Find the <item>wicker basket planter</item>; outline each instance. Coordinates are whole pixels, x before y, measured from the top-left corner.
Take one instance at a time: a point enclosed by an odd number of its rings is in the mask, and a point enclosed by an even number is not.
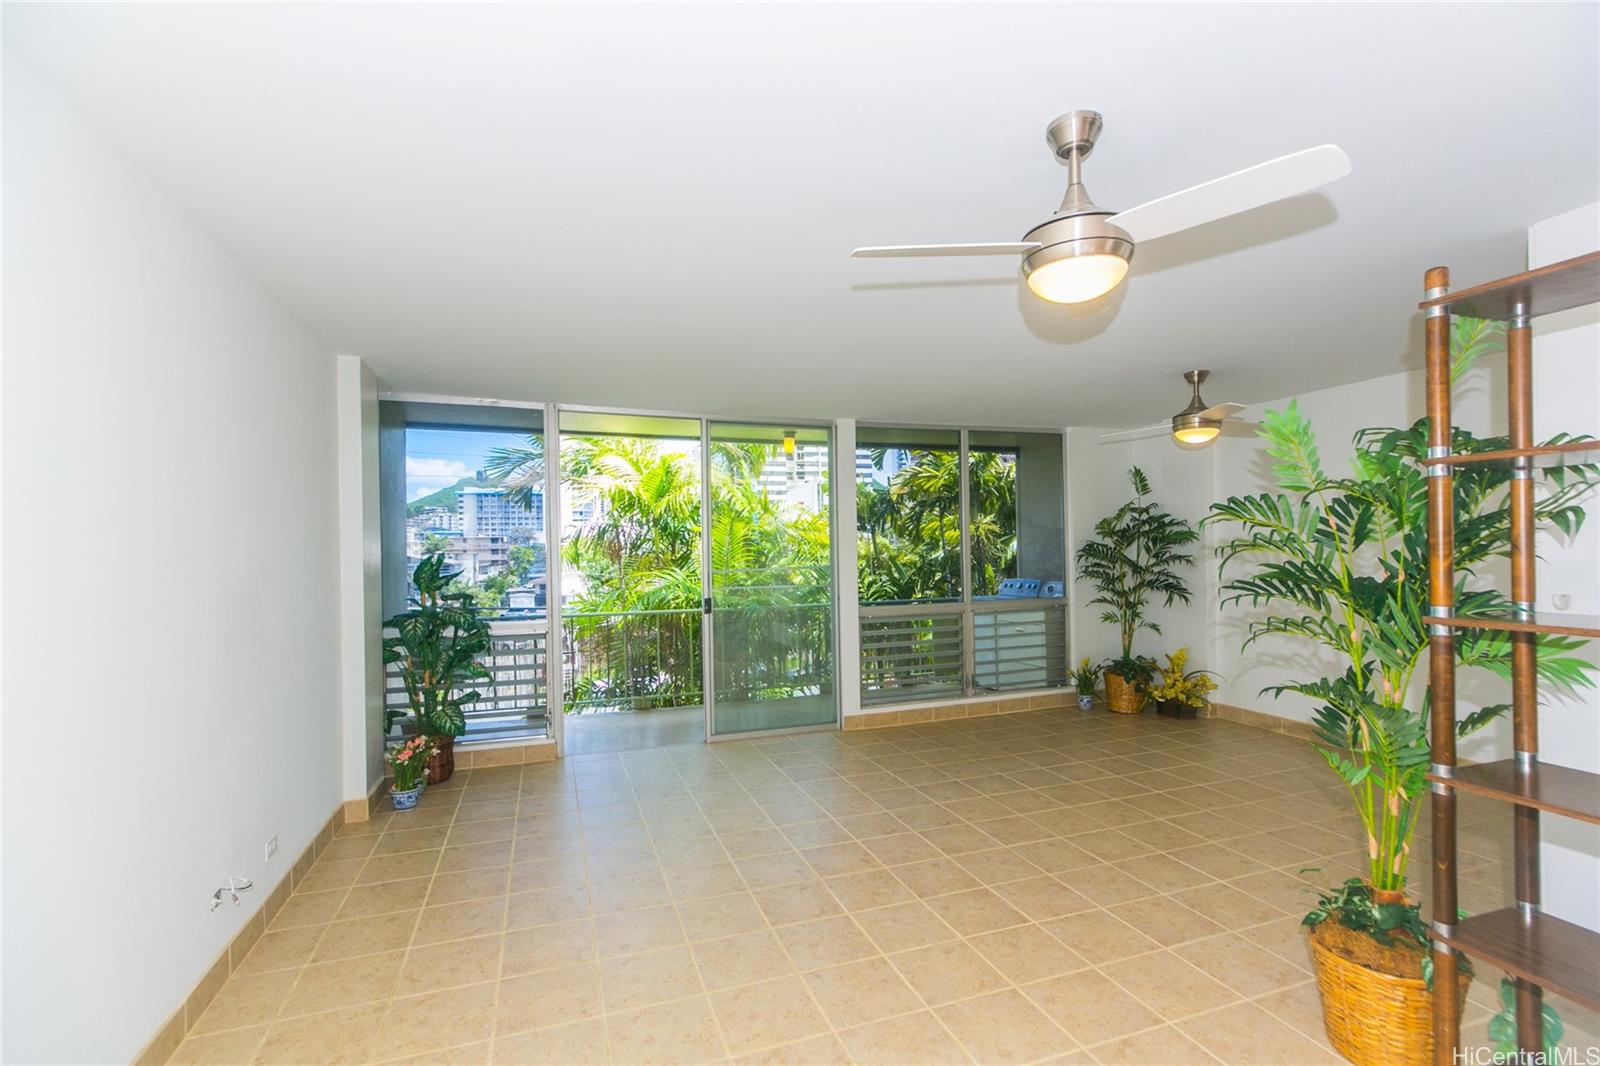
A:
[[[1157,714],[1169,716],[1182,720],[1192,720],[1198,717],[1200,709],[1190,704],[1174,700],[1163,700],[1156,703]]]
[[[1432,996],[1422,979],[1393,975],[1363,966],[1324,946],[1319,940],[1320,929],[1337,926],[1331,921],[1311,932],[1309,939],[1323,1007],[1325,1031],[1335,1050],[1357,1066],[1430,1066],[1433,1062]],[[1464,1003],[1468,982],[1464,975],[1459,990]]]
[[[1104,675],[1106,687],[1106,705],[1109,710],[1121,714],[1138,714],[1143,710],[1146,700],[1146,693],[1128,682],[1121,676],[1108,670]]]
[[[426,768],[426,783],[435,785],[442,784],[450,779],[454,771],[453,748],[455,737],[446,735],[433,738],[437,751],[429,758]]]

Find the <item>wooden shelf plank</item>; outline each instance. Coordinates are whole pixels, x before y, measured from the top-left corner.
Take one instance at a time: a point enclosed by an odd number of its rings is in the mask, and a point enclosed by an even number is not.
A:
[[[1559,634],[1589,638],[1600,638],[1600,616],[1550,612],[1537,612],[1531,616],[1502,613],[1467,616],[1449,616],[1430,620],[1454,627],[1489,629],[1514,632]]]
[[[1519,772],[1513,759],[1458,767],[1453,778],[1443,778],[1430,773],[1429,780],[1449,784],[1460,790],[1593,823],[1600,824],[1600,775],[1549,763],[1536,763],[1526,772]]]
[[[1423,310],[1442,305],[1453,313],[1488,319],[1510,320],[1513,304],[1524,302],[1534,317],[1600,301],[1600,250],[1558,263],[1499,279],[1422,302],[1417,306]]]
[[[1600,933],[1537,911],[1526,920],[1514,907],[1461,919],[1445,942],[1476,961],[1490,964],[1595,1010],[1600,1010]]]
[[[1600,440],[1582,440],[1520,449],[1507,449],[1466,454],[1458,454],[1422,460],[1423,465],[1510,464],[1519,458],[1531,458],[1534,466],[1543,467],[1600,462]]]

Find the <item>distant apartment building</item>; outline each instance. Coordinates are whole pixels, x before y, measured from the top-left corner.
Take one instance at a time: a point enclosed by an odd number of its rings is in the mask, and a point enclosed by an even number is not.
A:
[[[803,482],[820,482],[824,479],[827,468],[827,448],[819,446],[798,445],[792,455],[778,454],[769,459],[763,469],[759,479],[760,486],[774,497],[787,497],[795,486]]]
[[[460,519],[457,509],[439,507],[426,507],[407,517],[407,527],[437,530],[460,530]]]
[[[875,481],[881,484],[887,484],[893,475],[911,464],[910,451],[903,449],[887,449],[881,466],[875,462],[872,449],[861,448],[856,451],[856,469],[857,479]]]
[[[512,500],[507,490],[500,487],[467,487],[459,489],[457,508],[459,527],[464,538],[502,537],[525,541],[542,539],[544,519],[543,493],[534,492],[527,507]]]

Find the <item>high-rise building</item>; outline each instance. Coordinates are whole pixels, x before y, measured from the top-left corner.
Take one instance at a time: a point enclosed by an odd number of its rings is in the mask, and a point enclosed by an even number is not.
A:
[[[893,475],[911,464],[910,452],[904,449],[886,449],[881,467],[874,460],[871,448],[858,448],[856,454],[856,472],[858,480],[875,481],[886,485]]]
[[[769,459],[763,469],[759,480],[761,487],[774,497],[785,497],[795,485],[804,482],[821,482],[826,475],[828,451],[826,447],[800,444],[791,455],[778,454]]]
[[[464,537],[503,537],[521,539],[538,539],[542,537],[544,517],[543,494],[536,491],[531,496],[530,505],[525,507],[511,499],[507,490],[501,487],[480,487],[464,486],[458,492],[459,527]]]

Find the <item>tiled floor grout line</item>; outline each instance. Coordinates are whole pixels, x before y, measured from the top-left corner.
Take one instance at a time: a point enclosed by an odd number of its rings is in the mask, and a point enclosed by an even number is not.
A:
[[[1200,816],[1226,814],[1230,808],[1245,809],[1237,793],[1225,796],[1229,802],[1210,807],[1189,800],[1207,801],[1212,785],[1226,782],[1227,776],[1215,777],[1210,769],[1199,775],[1199,780],[1186,782],[1174,776],[1186,766],[1204,768],[1210,764],[1244,759],[1244,754],[1220,755],[1210,749],[1214,746],[1195,743],[1180,744],[1175,737],[1163,737],[1164,744],[1143,749],[1131,741],[1114,739],[1105,744],[1075,744],[1076,758],[1067,758],[1064,752],[1076,742],[1070,734],[1059,737],[1056,745],[1043,743],[1047,731],[1042,727],[1023,730],[967,730],[943,744],[921,743],[915,735],[901,738],[899,743],[852,744],[842,741],[827,747],[820,745],[773,745],[767,749],[748,749],[738,758],[726,760],[721,752],[711,753],[712,759],[702,755],[678,757],[669,751],[665,760],[632,760],[629,756],[643,753],[595,757],[585,760],[596,772],[585,773],[586,766],[576,765],[568,772],[546,775],[536,787],[529,787],[536,779],[531,773],[520,770],[514,775],[464,773],[460,788],[453,788],[447,819],[414,828],[406,823],[391,819],[370,835],[377,838],[361,860],[351,882],[337,889],[340,894],[331,912],[333,918],[319,923],[309,922],[304,926],[273,926],[271,932],[322,925],[304,963],[282,968],[300,970],[274,1019],[305,1018],[316,1014],[287,1015],[282,1013],[311,966],[320,965],[309,961],[316,954],[335,921],[377,917],[390,913],[405,913],[406,908],[391,912],[381,911],[354,919],[339,919],[359,888],[369,886],[359,881],[372,859],[416,853],[411,851],[378,852],[384,836],[390,832],[412,832],[428,828],[442,828],[444,832],[436,849],[419,847],[416,851],[437,850],[420,905],[410,925],[407,945],[401,951],[401,980],[415,951],[443,947],[477,938],[473,936],[453,937],[424,945],[414,944],[425,910],[432,904],[435,889],[449,848],[484,846],[483,858],[497,850],[490,845],[502,845],[508,860],[516,860],[523,849],[518,844],[525,839],[557,841],[564,837],[576,839],[576,848],[555,850],[545,856],[541,847],[537,853],[530,851],[530,859],[507,862],[505,889],[499,895],[508,901],[519,895],[561,891],[566,882],[543,883],[519,893],[512,890],[517,868],[525,862],[570,862],[575,858],[584,869],[581,884],[585,897],[596,882],[591,869],[591,857],[610,856],[599,861],[619,864],[627,873],[598,875],[602,877],[627,876],[650,877],[663,888],[647,905],[617,908],[598,915],[591,904],[584,919],[589,923],[589,939],[593,960],[590,964],[598,975],[601,963],[598,919],[663,906],[672,907],[681,940],[677,946],[686,952],[702,990],[687,998],[704,999],[719,1041],[727,1054],[734,1054],[721,1018],[713,1005],[713,997],[782,978],[770,974],[757,980],[712,991],[706,981],[695,945],[712,943],[730,937],[703,937],[696,941],[676,917],[692,908],[702,908],[719,897],[681,898],[668,872],[676,870],[690,870],[726,863],[734,879],[728,883],[744,886],[735,894],[751,897],[774,889],[799,885],[814,885],[822,888],[826,897],[835,897],[840,904],[844,902],[837,892],[845,883],[843,879],[868,872],[883,872],[906,887],[906,904],[915,903],[937,916],[941,913],[929,907],[929,902],[969,892],[986,892],[1010,906],[1010,899],[996,891],[1003,887],[1025,881],[1046,880],[1071,888],[1068,878],[1076,869],[1115,872],[1145,889],[1128,898],[1080,896],[1082,902],[1092,905],[1063,915],[1033,918],[1025,912],[1019,922],[994,927],[974,926],[965,935],[958,929],[950,929],[951,936],[934,943],[958,943],[973,951],[989,968],[996,965],[979,947],[978,939],[998,933],[1037,927],[1056,940],[1054,931],[1043,929],[1044,924],[1060,917],[1099,914],[1120,922],[1122,918],[1110,909],[1125,904],[1160,898],[1181,906],[1184,902],[1176,898],[1177,894],[1199,889],[1225,886],[1266,910],[1278,912],[1282,917],[1236,927],[1226,921],[1213,931],[1202,931],[1199,935],[1169,943],[1157,943],[1152,947],[1098,962],[1085,958],[1078,961],[1086,964],[1071,972],[1094,971],[1114,987],[1121,988],[1137,1002],[1144,1003],[1136,991],[1102,970],[1103,965],[1133,961],[1148,956],[1167,955],[1208,980],[1217,980],[1175,950],[1213,938],[1236,937],[1252,950],[1282,961],[1300,971],[1303,976],[1283,988],[1298,987],[1310,981],[1311,975],[1291,958],[1286,958],[1267,942],[1242,935],[1254,929],[1265,929],[1289,916],[1280,906],[1252,890],[1259,889],[1262,893],[1283,891],[1272,878],[1286,879],[1296,876],[1289,868],[1274,860],[1258,858],[1249,852],[1237,850],[1228,845],[1260,836],[1265,846],[1274,834],[1287,834],[1297,825],[1319,829],[1333,824],[1333,819],[1319,815],[1318,807],[1331,808],[1331,804],[1320,802],[1317,794],[1327,790],[1301,787],[1274,791],[1287,804],[1298,805],[1294,814],[1279,825],[1264,828],[1259,823],[1247,832],[1235,831],[1236,835],[1214,839],[1205,832],[1206,824]],[[1074,811],[1093,806],[1095,811],[1084,816],[1094,827],[1067,834],[1056,828],[1036,838],[1040,843],[1056,840],[1071,844],[1075,836],[1085,845],[1089,836],[1099,837],[1111,831],[1123,837],[1123,830],[1143,826],[1137,835],[1127,838],[1137,845],[1138,853],[1116,856],[1090,850],[1087,856],[1095,861],[1052,871],[1039,867],[1037,873],[1025,873],[1002,880],[989,881],[981,870],[970,869],[962,860],[967,856],[989,851],[1013,853],[1019,862],[1034,866],[1015,849],[1028,847],[1035,838],[1019,839],[1010,828],[1005,836],[974,848],[947,850],[945,846],[932,845],[932,856],[898,862],[885,861],[885,855],[868,846],[873,841],[901,835],[930,844],[926,834],[943,829],[969,829],[988,836],[983,827],[986,822],[994,822],[992,829],[999,829],[1001,822],[1024,826],[1036,816],[1047,817],[1054,812]],[[797,979],[832,1039],[842,1042],[841,1032],[827,1011],[823,1010],[805,974],[822,971],[841,964],[833,963],[803,971],[789,944],[778,931],[790,926],[828,919],[811,918],[799,923],[774,924],[769,910],[756,899],[755,913],[760,916],[763,931],[773,938],[791,971],[783,976]],[[488,981],[496,986],[491,992],[489,1037],[490,1053],[500,1037],[538,1031],[565,1023],[557,1021],[513,1034],[502,1034],[497,1020],[501,983],[509,978],[504,974],[508,935],[512,932],[549,928],[563,922],[553,911],[543,916],[557,920],[510,929],[508,910],[502,910],[501,923],[497,930],[477,935],[499,935],[501,939],[496,975]],[[912,888],[896,873],[897,869],[916,865],[921,862],[943,862],[947,868],[961,871],[970,886],[924,895]],[[809,870],[809,876],[794,880],[782,879],[755,889],[745,866],[764,857],[793,855]],[[916,1013],[927,1011],[938,1019],[941,1030],[960,1048],[977,1057],[956,1031],[950,1028],[938,1011],[957,1003],[1007,990],[1020,991],[1027,985],[1055,979],[1049,978],[1021,983],[1001,971],[1002,984],[999,988],[934,1006],[923,993],[913,988],[914,998],[923,1005]],[[1255,867],[1228,877],[1219,876],[1199,867],[1191,866],[1170,853],[1192,847],[1214,853],[1222,850]],[[663,852],[674,840],[686,842],[693,840],[712,840],[723,858],[709,863],[699,861],[666,863],[662,860],[670,856]],[[1156,873],[1160,870],[1146,870],[1137,864],[1152,859],[1166,859],[1192,874],[1177,873],[1181,883],[1169,881],[1166,889],[1140,880],[1133,871]],[[830,852],[818,849],[847,848],[871,857],[874,865],[859,870],[842,866],[830,873],[817,860],[831,857]],[[768,850],[760,849],[735,857],[729,849],[729,838],[743,832],[765,832],[775,835]],[[846,917],[850,928],[863,933],[857,915],[902,905],[897,902],[864,909],[847,904],[832,917]],[[393,1014],[395,1002],[410,995],[439,993],[458,988],[475,986],[478,982],[468,981],[463,984],[430,989],[427,993],[407,993],[403,986],[395,987],[389,997],[385,1017]],[[1095,1045],[1087,1045],[1083,1039],[1063,1028],[1055,1018],[1046,1016],[1052,1028],[1059,1029],[1072,1044],[1094,1057],[1089,1047],[1112,1043],[1137,1034],[1129,1033]],[[1119,781],[1132,777],[1142,778],[1132,784],[1134,791],[1117,788],[1115,796],[1108,792],[1098,800],[1093,800],[1095,782]],[[876,953],[851,963],[883,958],[898,970],[893,955],[921,950],[915,946],[893,953],[884,951],[883,945],[869,935],[866,939]],[[1269,775],[1287,774],[1305,768],[1300,762],[1283,755],[1273,755],[1278,764],[1264,768]],[[599,1013],[593,1023],[605,1026],[606,1019],[624,1011],[612,1011],[605,995],[606,982],[599,981]],[[520,829],[528,819],[537,819],[542,815],[550,815],[550,830],[525,835]],[[1186,798],[1172,797],[1176,802],[1189,803],[1190,809],[1154,802],[1154,798],[1185,789],[1208,789],[1204,792],[1189,791]],[[658,820],[647,817],[651,801],[659,801],[666,807],[678,807],[679,811]],[[647,852],[651,865],[635,873],[629,866],[628,852]],[[743,799],[744,818],[733,818],[724,803],[736,791]],[[507,825],[460,834],[461,845],[453,843],[457,838],[456,827],[501,821]],[[1250,1003],[1284,989],[1274,989],[1254,997],[1240,996],[1226,1006]],[[806,840],[819,840],[826,836],[832,839],[835,834],[843,834],[838,843],[814,843],[807,847],[798,846]],[[701,800],[708,795],[724,795],[724,799],[716,801],[717,810],[706,809]],[[1185,817],[1199,832],[1187,833],[1191,842],[1184,842],[1181,822]],[[276,1022],[270,1020],[240,1025],[239,1030],[262,1026],[264,1031]],[[495,898],[494,893],[484,896],[469,896],[459,900],[449,900],[449,904]],[[820,831],[808,838],[804,826],[832,826],[825,833]],[[495,869],[492,865],[483,867],[468,866],[448,872],[469,874],[476,869]],[[1123,760],[1141,768],[1137,769],[1112,764],[1096,765],[1107,760]],[[615,1055],[615,1049],[610,1041],[610,1027],[606,1026],[606,1049],[608,1055]],[[773,1044],[740,1053],[752,1055],[784,1045]],[[965,789],[937,788],[941,781],[961,784]],[[334,960],[337,964],[370,956],[364,954]],[[592,793],[597,801],[593,806],[584,803],[585,792]],[[398,878],[368,883],[375,886],[411,878]],[[1195,762],[1175,761],[1179,750]],[[913,820],[907,821],[895,812],[918,814]],[[1280,1019],[1291,1032],[1301,1032],[1291,1022]],[[1155,1011],[1163,1020],[1159,1028],[1176,1023]],[[419,843],[424,837],[403,839],[400,844]],[[1050,789],[1063,789],[1062,798],[1047,794]],[[1089,773],[1062,772],[1086,766]],[[1164,824],[1180,832],[1176,836],[1160,827]],[[948,797],[941,802],[926,793],[931,789],[933,794]],[[1273,748],[1271,744],[1253,746],[1263,751]],[[1176,1020],[1182,1022],[1201,1015],[1196,1013]],[[671,767],[670,779],[662,772],[663,766]],[[872,799],[875,793],[884,795],[883,803]],[[653,1009],[661,1004],[652,1002],[644,1008],[629,1009]],[[482,779],[483,789],[474,789],[474,782]],[[1244,883],[1253,878],[1261,879],[1247,888]],[[584,818],[585,811],[593,813],[592,823]],[[1063,824],[1059,817],[1050,821],[1057,827]],[[206,1036],[236,1030],[214,1030]],[[683,819],[694,811],[699,812],[687,822]],[[1149,761],[1140,765],[1137,759],[1142,755]],[[478,856],[462,853],[469,862]],[[936,814],[941,809],[948,809],[948,816]],[[799,820],[786,815],[793,813],[801,813]],[[785,847],[772,847],[781,838]],[[876,1025],[887,1019],[879,1019],[865,1024]],[[1326,860],[1308,859],[1303,861],[1336,861],[1331,857]],[[820,809],[821,817],[808,817]],[[552,894],[548,900],[558,901],[560,897]],[[606,810],[614,810],[612,814],[595,814]],[[1188,883],[1190,877],[1198,878],[1198,883]],[[506,832],[507,836],[493,836],[498,832]],[[403,864],[395,863],[395,869],[403,869]],[[1287,785],[1289,781],[1278,781],[1274,784]],[[534,970],[530,975],[550,971]],[[523,811],[524,803],[529,803],[529,810]],[[485,808],[481,813],[473,811],[478,807]],[[761,839],[752,837],[740,843]],[[1143,836],[1155,842],[1147,844]],[[609,957],[627,958],[627,954]],[[1062,944],[1070,951],[1071,943]],[[1040,829],[1049,828],[1041,822]],[[481,840],[478,832],[486,834]]]
[[[685,938],[685,947],[703,996],[725,1058],[732,1058],[732,1050],[720,1017],[711,1001],[709,991],[698,959]],[[660,862],[660,856],[655,843],[654,836],[646,821],[646,834],[651,840],[651,853],[655,857],[658,870],[663,871],[661,877],[663,884],[667,886],[666,898],[672,900],[672,893]],[[674,912],[674,919],[678,924],[681,932],[681,918],[677,913],[677,903],[670,903]],[[602,1017],[606,1016],[604,1012],[604,979],[601,983],[602,1007]],[[609,1026],[607,1026],[608,1034],[608,1059],[614,1060],[609,1039]],[[735,866],[735,875],[741,877],[741,884],[744,880]],[[643,811],[639,810],[640,817],[643,822]],[[623,772],[627,773],[626,763]]]

